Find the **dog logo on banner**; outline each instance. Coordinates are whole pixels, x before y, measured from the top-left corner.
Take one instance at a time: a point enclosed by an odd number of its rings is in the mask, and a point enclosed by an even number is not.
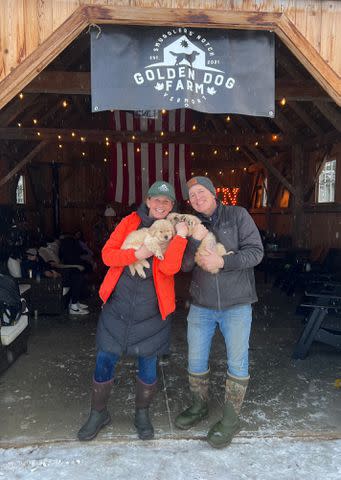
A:
[[[213,46],[209,40],[198,33],[186,28],[180,27],[174,29],[170,29],[160,36],[154,44],[153,53],[148,59],[156,62],[145,66],[145,71],[134,73],[134,81],[139,86],[151,82],[156,90],[176,108],[183,106],[187,108],[194,107],[206,101],[208,97],[216,94],[219,89],[233,89],[236,83],[236,79],[216,67],[220,66],[221,61],[216,55]],[[189,93],[190,99],[182,96],[185,92]]]

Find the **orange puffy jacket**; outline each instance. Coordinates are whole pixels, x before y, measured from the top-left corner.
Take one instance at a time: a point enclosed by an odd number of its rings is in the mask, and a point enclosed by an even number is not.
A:
[[[104,264],[110,267],[100,287],[99,292],[100,297],[105,304],[115,287],[125,267],[137,260],[134,249],[121,250],[120,248],[128,234],[137,229],[141,222],[141,219],[137,213],[133,212],[121,221],[111,235],[102,250],[102,257]],[[186,239],[176,235],[169,244],[163,260],[153,257],[153,278],[162,320],[175,310],[175,300],[174,275],[180,270],[182,259],[187,243]]]

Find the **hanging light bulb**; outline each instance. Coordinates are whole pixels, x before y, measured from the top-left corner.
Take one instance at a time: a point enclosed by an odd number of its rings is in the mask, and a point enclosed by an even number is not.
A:
[[[192,131],[195,131],[196,129],[196,127],[195,123],[192,127]]]
[[[284,96],[280,101],[280,105],[283,106],[287,105],[286,104],[286,99]]]
[[[20,100],[22,100],[24,98],[24,94],[21,92],[19,95]]]
[[[226,117],[226,121],[229,122],[231,121],[231,119],[229,115]]]
[[[63,100],[62,105],[65,109],[68,105],[67,101],[65,100]]]
[[[38,122],[38,121],[35,117],[33,120],[34,125],[35,124],[39,123]]]

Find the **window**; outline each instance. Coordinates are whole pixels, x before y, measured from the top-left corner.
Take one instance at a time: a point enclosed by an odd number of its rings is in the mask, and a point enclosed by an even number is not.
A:
[[[263,181],[262,196],[262,207],[267,207],[268,198],[267,197],[268,182],[268,178],[267,177],[263,177]]]
[[[331,202],[335,202],[335,189],[336,167],[336,161],[335,159],[325,163],[324,167],[322,171],[319,176],[318,185],[318,203]]]
[[[16,190],[16,203],[19,204],[25,204],[25,185],[24,176],[22,175],[20,175],[17,185]]]

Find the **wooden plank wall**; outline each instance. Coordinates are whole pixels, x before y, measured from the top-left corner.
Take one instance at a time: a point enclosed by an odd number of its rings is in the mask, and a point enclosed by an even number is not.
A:
[[[159,8],[160,4],[165,8],[199,8],[204,10],[215,9],[223,11],[278,12],[285,12],[289,18],[306,38],[334,70],[337,74],[341,75],[341,35],[337,28],[341,23],[341,2],[337,0],[324,1],[320,0],[195,0],[163,0],[162,2],[145,0],[74,0],[1,0],[0,13],[0,81],[4,78],[45,40],[82,4],[97,5]]]

